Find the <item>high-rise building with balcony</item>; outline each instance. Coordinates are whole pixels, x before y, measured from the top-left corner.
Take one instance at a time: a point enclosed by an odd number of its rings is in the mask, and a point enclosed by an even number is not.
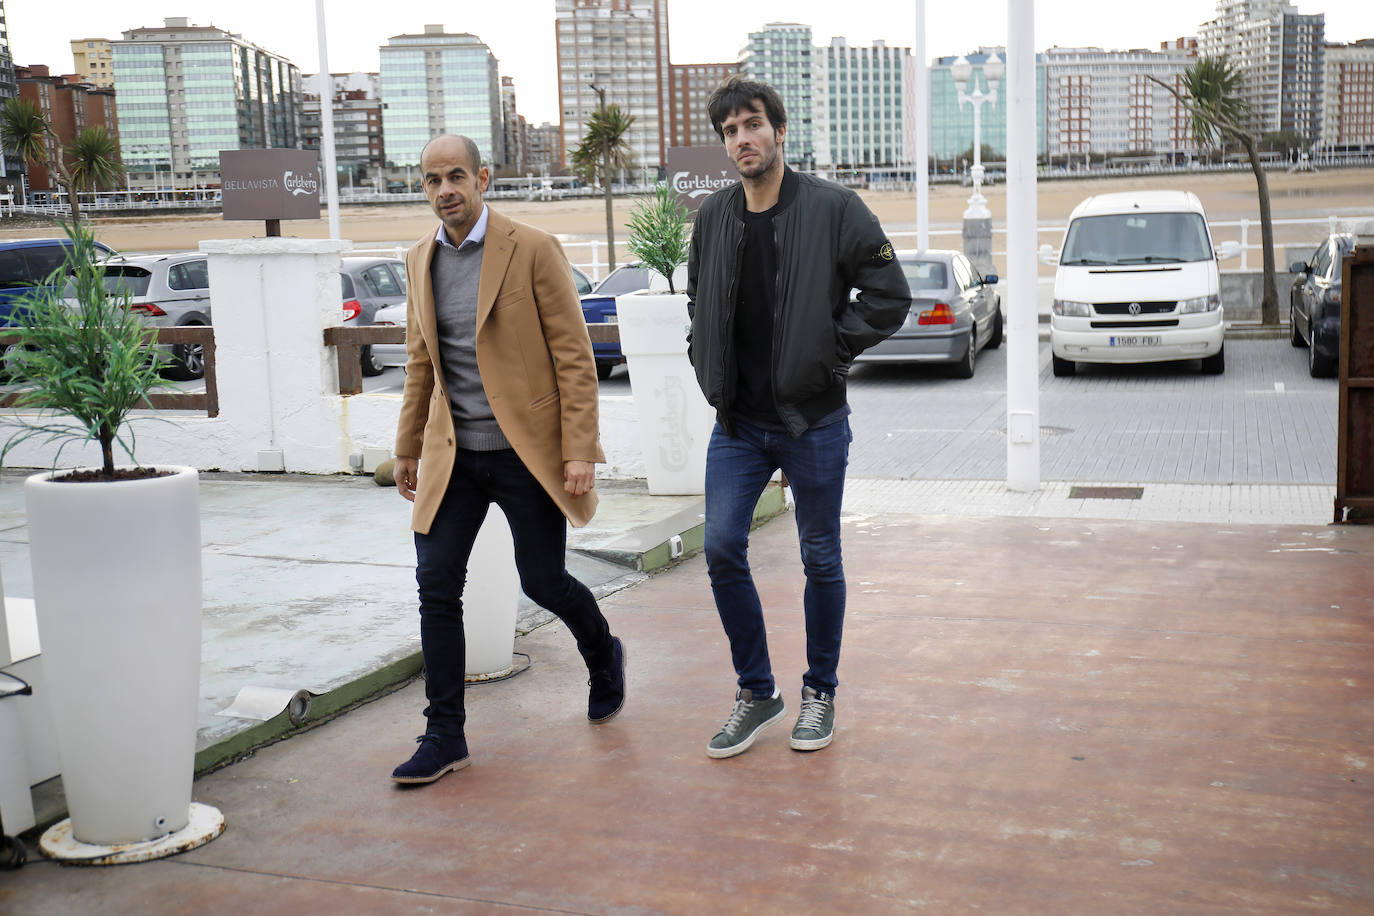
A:
[[[528,143],[528,126],[525,118],[518,113],[514,80],[508,76],[501,76],[502,117],[506,151],[506,172],[512,176],[525,175]]]
[[[111,43],[108,39],[94,38],[72,40],[70,44],[73,57],[73,72],[78,75],[86,82],[99,88],[113,88],[114,80]]]
[[[1225,56],[1244,75],[1245,96],[1254,113],[1253,129],[1261,134],[1280,131],[1291,131],[1314,143],[1321,136],[1321,100],[1324,45],[1324,14],[1304,15],[1285,0],[1217,0],[1216,18],[1199,26],[1199,55],[1205,57]]]
[[[828,47],[814,48],[814,152],[816,168],[855,169],[912,164],[916,110],[915,71],[910,48],[888,46],[881,40],[868,47],[850,46],[843,37],[834,37]]]
[[[712,93],[730,76],[738,72],[738,63],[675,64],[671,66],[672,88],[670,107],[671,131],[671,146],[681,147],[718,145],[721,141],[711,124],[707,104]]]
[[[84,130],[91,127],[102,127],[118,144],[119,134],[112,90],[97,88],[85,82],[77,75],[52,76],[47,66],[34,65],[15,67],[19,97],[36,105],[52,132],[48,139],[48,155],[54,158]],[[58,191],[56,176],[50,174],[46,163],[32,161],[28,166],[28,188],[32,191]]]
[[[1320,148],[1334,152],[1367,152],[1374,149],[1374,39],[1364,39],[1352,44],[1326,44],[1324,59],[1322,128]]]
[[[318,74],[306,76],[303,81],[305,92],[302,107],[302,148],[322,151],[321,85],[331,103],[334,131],[335,157],[339,187],[351,187],[377,180],[384,165],[381,119],[381,103],[378,97],[378,73],[353,72],[333,74],[325,81]]]
[[[169,172],[174,185],[217,183],[221,149],[299,148],[302,89],[300,70],[288,60],[250,43],[241,36],[216,27],[191,25],[187,18],[167,18],[162,27],[131,29],[111,45],[122,156],[131,186],[139,188],[165,187]]]
[[[15,73],[8,42],[4,0],[0,0],[0,104],[18,96],[18,90]],[[6,148],[0,148],[0,193],[14,194],[17,199],[22,187],[25,165],[17,154]]]
[[[422,33],[395,35],[380,50],[382,118],[386,163],[393,167],[418,166],[423,147],[432,137],[442,134],[461,134],[475,141],[488,167],[506,164],[498,60],[477,36],[465,33],[448,33],[441,24],[426,24]]]
[[[779,92],[788,119],[784,153],[786,162],[798,168],[811,169],[817,164],[816,146],[819,141],[816,126],[816,94],[823,90],[815,84],[815,67],[813,58],[822,52],[813,49],[811,28],[807,24],[775,22],[766,24],[760,31],[749,33],[748,44],[740,52],[740,72],[750,79],[766,83]]]
[[[667,0],[555,0],[559,98],[561,121],[560,154],[577,147],[585,133],[587,123],[601,103],[597,89],[604,91],[606,105],[615,105],[635,119],[626,137],[637,168],[653,174],[663,165],[670,140],[669,94],[671,89]]]

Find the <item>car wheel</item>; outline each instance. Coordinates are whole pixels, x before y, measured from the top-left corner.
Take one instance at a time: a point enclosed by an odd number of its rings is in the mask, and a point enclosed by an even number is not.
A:
[[[1004,335],[1004,321],[1001,308],[1000,298],[996,305],[994,313],[994,323],[991,336],[985,347],[990,350],[997,349],[1002,344]]]
[[[1201,370],[1203,374],[1216,375],[1223,374],[1225,365],[1224,350],[1224,342],[1222,346],[1215,354],[1201,359]]]
[[[1056,355],[1052,355],[1052,368],[1054,377],[1065,377],[1074,376],[1076,369],[1076,363],[1070,360],[1061,358]]]
[[[608,379],[613,372],[615,364],[611,362],[598,360],[596,364],[597,379],[602,380]]]
[[[172,346],[172,358],[166,367],[165,372],[168,377],[178,380],[195,380],[203,378],[205,369],[203,347],[198,344],[178,344]]]
[[[384,372],[385,367],[379,363],[373,355],[371,345],[364,345],[361,349],[360,360],[361,358],[361,368],[363,376],[378,376]]]
[[[1304,346],[1306,343],[1299,329],[1296,318],[1296,313],[1294,308],[1290,303],[1290,344],[1295,348]]]
[[[968,379],[973,377],[975,373],[976,351],[976,326],[971,326],[969,332],[967,349],[961,360],[955,364],[952,371],[954,376],[961,379]]]
[[[1336,366],[1336,360],[1325,356],[1319,352],[1314,334],[1309,346],[1308,360],[1310,376],[1315,378],[1331,376],[1335,374]]]

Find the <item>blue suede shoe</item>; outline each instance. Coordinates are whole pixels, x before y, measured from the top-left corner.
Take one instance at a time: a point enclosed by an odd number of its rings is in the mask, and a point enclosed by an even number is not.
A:
[[[623,706],[625,697],[625,651],[620,638],[612,637],[612,663],[608,668],[592,672],[589,681],[588,719],[593,723],[600,724],[608,721],[616,716]]]
[[[434,782],[447,773],[465,768],[471,762],[464,738],[446,739],[436,735],[426,734],[415,739],[420,745],[410,759],[396,768],[391,777],[394,782],[401,784],[425,784]]]

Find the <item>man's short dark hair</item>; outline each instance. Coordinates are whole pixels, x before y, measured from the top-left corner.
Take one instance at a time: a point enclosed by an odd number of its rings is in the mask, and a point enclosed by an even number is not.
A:
[[[766,83],[746,79],[737,75],[731,75],[711,95],[708,102],[708,111],[712,125],[719,137],[723,140],[723,122],[737,111],[754,109],[756,101],[761,103],[770,124],[775,130],[785,126],[787,121],[784,106],[776,90]]]

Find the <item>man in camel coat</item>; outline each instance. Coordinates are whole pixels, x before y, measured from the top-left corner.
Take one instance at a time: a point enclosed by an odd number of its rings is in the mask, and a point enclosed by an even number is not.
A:
[[[407,374],[397,434],[395,476],[400,495],[413,502],[422,651],[426,671],[427,726],[412,757],[393,771],[392,780],[406,784],[429,783],[470,763],[465,736],[463,594],[469,556],[489,506],[494,502],[505,514],[512,530],[516,563],[524,593],[566,622],[589,669],[588,720],[605,723],[623,706],[625,653],[588,589],[565,570],[566,523],[583,526],[595,512],[594,464],[605,459],[598,441],[598,385],[592,351],[569,264],[554,237],[491,211],[481,199],[490,179],[475,143],[466,137],[447,135],[431,139],[421,154],[422,180],[430,203],[441,223],[435,234],[421,239],[408,251]]]

